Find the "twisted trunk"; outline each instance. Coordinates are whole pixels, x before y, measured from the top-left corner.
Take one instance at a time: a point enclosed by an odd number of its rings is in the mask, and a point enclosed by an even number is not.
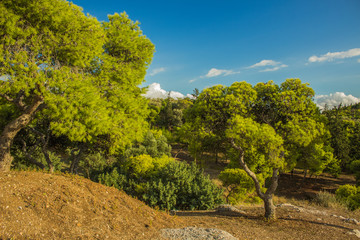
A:
[[[269,220],[271,219],[275,219],[276,217],[276,208],[274,204],[273,203],[273,195],[275,192],[277,188],[278,184],[278,173],[279,169],[274,167],[270,185],[265,193],[263,193],[261,189],[261,185],[255,173],[251,171],[247,165],[244,160],[244,153],[243,149],[235,144],[233,140],[231,142],[233,147],[238,150],[239,150],[240,155],[239,160],[240,165],[247,174],[247,175],[251,177],[255,185],[256,192],[258,196],[262,199],[264,203],[265,213],[265,218]]]
[[[21,115],[6,125],[0,136],[0,171],[10,171],[11,164],[13,159],[10,152],[11,146],[16,135],[20,130],[29,124],[39,107],[43,102],[42,97],[36,97],[31,105],[26,107]]]

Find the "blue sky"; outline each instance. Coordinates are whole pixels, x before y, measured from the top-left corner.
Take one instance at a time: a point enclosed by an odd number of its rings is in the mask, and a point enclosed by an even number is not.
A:
[[[318,96],[345,98],[353,97],[348,101],[358,101],[360,97],[360,0],[310,0],[294,1],[290,0],[256,1],[225,0],[221,1],[190,1],[186,0],[156,1],[75,0],[74,3],[82,7],[84,11],[102,20],[107,21],[107,14],[126,11],[132,20],[138,20],[145,35],[155,44],[156,52],[148,72],[144,86],[157,83],[157,89],[180,92],[184,94],[191,93],[196,88],[201,89],[218,84],[229,85],[235,81],[246,81],[252,84],[273,80],[279,84],[289,78],[299,78],[304,82],[308,82]]]

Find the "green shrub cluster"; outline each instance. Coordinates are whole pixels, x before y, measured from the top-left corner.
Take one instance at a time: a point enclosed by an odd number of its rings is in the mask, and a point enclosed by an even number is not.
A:
[[[346,184],[347,185],[340,186],[335,193],[337,198],[346,204],[347,208],[350,210],[355,210],[359,208],[360,208],[360,187],[357,187],[352,185]]]
[[[124,157],[138,156],[139,155],[146,154],[156,158],[162,157],[164,154],[168,156],[172,155],[171,154],[171,146],[168,144],[166,136],[164,136],[163,131],[159,130],[149,130],[144,136],[144,138],[142,142],[137,144],[130,148],[128,148],[125,152]]]
[[[108,186],[113,186],[124,191],[128,194],[138,198],[146,203],[150,206],[165,210],[177,209],[178,210],[201,210],[210,209],[223,202],[222,195],[222,190],[215,185],[195,164],[190,165],[186,163],[177,161],[165,155],[159,158],[154,158],[148,155],[140,155],[135,157],[131,157],[112,169],[99,174],[93,177],[98,181]]]

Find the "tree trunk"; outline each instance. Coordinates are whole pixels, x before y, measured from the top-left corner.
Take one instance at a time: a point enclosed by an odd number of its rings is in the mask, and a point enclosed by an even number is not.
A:
[[[275,219],[276,218],[275,211],[276,208],[273,203],[272,196],[270,197],[266,197],[263,199],[264,203],[265,213],[265,218],[269,220],[271,219]]]
[[[37,108],[44,102],[40,97],[36,97],[31,105],[25,108],[25,109],[21,115],[6,125],[3,131],[0,136],[0,171],[6,171],[4,172],[10,171],[11,164],[13,160],[10,151],[12,143],[17,133],[23,128],[29,124],[36,112]]]
[[[275,215],[276,208],[273,203],[272,197],[276,190],[278,185],[278,174],[279,168],[273,168],[273,171],[270,185],[265,193],[262,192],[260,183],[255,173],[250,170],[244,160],[244,152],[241,147],[237,146],[232,140],[231,142],[234,148],[238,149],[240,154],[239,161],[240,165],[243,169],[252,179],[255,185],[255,189],[258,196],[264,201],[265,213],[265,218],[269,220],[277,218],[276,217],[276,213]],[[281,157],[284,156],[282,152]]]
[[[52,173],[53,173],[55,169],[54,170],[54,166],[50,158],[50,156],[46,148],[44,147],[43,146],[42,151],[43,153],[46,161],[49,168],[49,172]]]

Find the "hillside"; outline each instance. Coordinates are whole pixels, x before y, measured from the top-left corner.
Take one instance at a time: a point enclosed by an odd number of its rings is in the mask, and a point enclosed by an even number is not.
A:
[[[296,202],[297,206],[286,204],[281,205],[277,210],[278,220],[271,222],[263,221],[263,209],[260,205],[239,207],[245,212],[243,214],[227,212],[222,213],[211,210],[207,211],[199,211],[177,212],[175,216],[171,216],[163,212],[154,210],[137,200],[114,188],[104,186],[74,175],[54,175],[38,172],[25,172],[13,171],[9,173],[0,173],[0,239],[161,239],[160,230],[166,228],[200,227],[221,229],[240,239],[359,239],[354,235],[349,234],[354,230],[360,230],[360,225],[346,218],[360,216],[358,214],[332,209],[323,209],[308,205],[304,202]],[[276,199],[277,204],[289,199]]]
[[[137,200],[114,188],[104,186],[76,176],[53,175],[36,172],[11,172],[9,173],[0,173],[0,239],[20,239],[24,238],[35,239],[153,239],[158,237],[158,229],[174,226],[174,218],[164,213],[154,210]]]

